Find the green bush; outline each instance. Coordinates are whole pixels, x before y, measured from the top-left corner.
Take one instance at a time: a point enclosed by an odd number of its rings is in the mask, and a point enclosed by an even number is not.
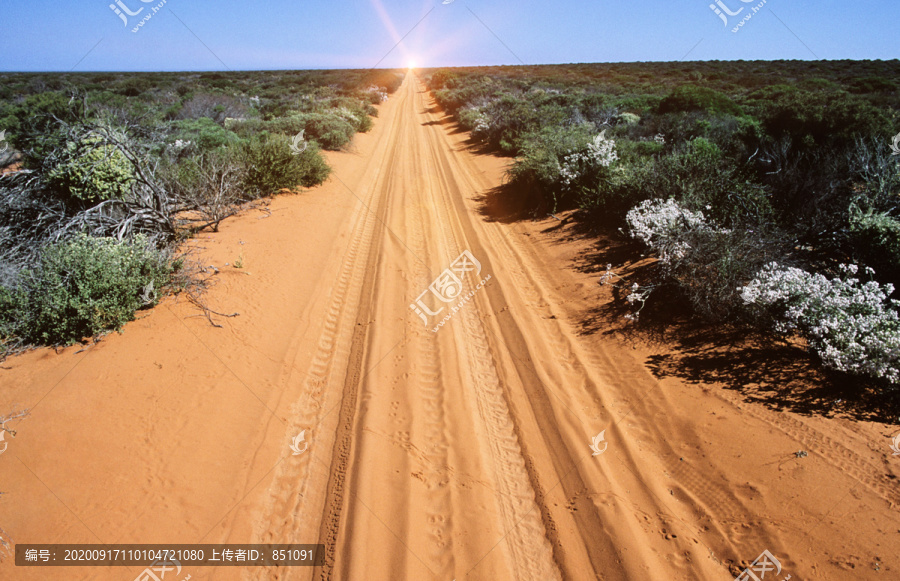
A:
[[[567,198],[571,191],[564,190],[562,182],[561,163],[568,154],[585,149],[593,137],[592,132],[593,127],[588,124],[572,128],[554,126],[544,127],[539,131],[525,135],[521,141],[521,152],[508,172],[511,182],[524,190],[525,194],[531,198],[540,199],[549,203],[554,210],[561,204],[565,204]]]
[[[508,154],[518,154],[522,149],[522,139],[525,135],[537,131],[543,127],[563,125],[568,116],[568,112],[562,108],[551,103],[537,103],[540,97],[524,98],[513,95],[505,94],[498,99],[493,101],[482,109],[487,118],[487,128],[484,132],[487,140],[491,145]]]
[[[60,123],[74,123],[82,116],[83,112],[78,100],[73,100],[64,94],[57,92],[43,92],[26,97],[22,103],[17,106],[13,118],[17,121],[10,128],[13,139],[12,144],[17,149],[27,153],[25,164],[29,169],[36,169],[41,167],[43,159],[65,144],[65,137],[60,128]]]
[[[430,85],[433,89],[438,90],[442,89],[452,81],[458,78],[457,74],[447,70],[442,69],[432,73],[430,80]]]
[[[47,175],[48,184],[65,196],[89,203],[95,203],[106,200],[124,198],[129,191],[135,179],[133,167],[121,151],[113,145],[104,142],[102,138],[96,135],[89,135],[76,142],[68,142],[63,152],[62,159]]]
[[[634,206],[646,199],[656,196],[655,191],[667,189],[658,186],[657,161],[649,156],[641,158],[634,158],[624,163],[620,163],[610,174],[609,180],[604,183],[599,183],[594,189],[583,191],[578,199],[579,207],[590,213],[593,221],[610,226],[617,227],[623,223],[627,212]],[[632,151],[629,156],[634,157]]]
[[[774,256],[779,256],[777,237],[755,231],[736,229],[723,229],[708,221],[702,212],[694,212],[671,199],[664,201],[658,199],[645,201],[628,211],[626,219],[632,237],[643,241],[658,258],[656,285],[673,283],[698,314],[711,321],[730,321],[743,312],[743,305],[735,289],[751,278]]]
[[[465,108],[458,111],[458,116],[459,124],[464,130],[473,132],[472,137],[478,140],[482,140],[486,137],[485,133],[488,128],[487,117],[478,108]]]
[[[690,209],[702,209],[718,223],[730,226],[749,223],[766,223],[772,214],[772,208],[764,188],[741,174],[741,167],[733,161],[726,158],[717,145],[702,137],[691,141],[682,153],[662,159],[658,169],[669,191],[660,193],[660,197],[674,196]]]
[[[861,261],[875,270],[879,278],[900,285],[900,221],[884,213],[871,212],[863,213],[857,210],[851,210],[850,235],[853,249]]]
[[[145,239],[139,235],[130,241],[118,241],[112,238],[95,238],[81,235],[75,239],[46,247],[42,252],[39,267],[23,272],[17,289],[0,291],[0,333],[17,336],[30,343],[49,344],[69,343],[107,331],[120,329],[123,324],[133,319],[135,311],[145,306],[155,304],[172,271],[167,255],[149,247]]]
[[[737,115],[742,113],[741,108],[725,94],[709,88],[690,85],[683,85],[674,89],[670,95],[661,101],[658,109],[660,113],[699,111]]]
[[[660,155],[664,147],[655,142],[622,142],[622,160],[607,182],[599,183],[594,190],[584,190],[580,199],[581,207],[592,212],[594,216],[615,223],[620,222],[631,207],[646,199],[674,199],[687,208],[702,211],[719,223],[729,226],[764,223],[769,220],[773,212],[764,188],[743,176],[741,168],[728,160],[714,143],[699,137],[672,155]]]
[[[647,141],[631,141],[623,139],[617,142],[620,157],[624,160],[629,160],[644,157],[654,156],[664,152],[665,148],[664,144],[653,140]]]
[[[768,134],[777,139],[785,137],[809,147],[852,142],[856,136],[878,134],[885,127],[891,124],[885,113],[861,97],[841,90],[825,92],[821,91],[806,91],[790,86],[778,85],[758,90],[749,96],[749,101],[756,110],[756,114]]]
[[[370,116],[366,112],[358,117],[358,121],[357,130],[359,132],[365,133],[371,130],[374,124]]]
[[[324,149],[333,150],[338,150],[351,141],[356,132],[356,126],[345,118],[330,113],[312,113],[307,116],[305,126],[307,138],[316,140]]]
[[[148,78],[137,76],[139,77],[129,77],[123,80],[114,87],[114,91],[126,97],[137,97],[157,87],[157,85],[154,81]]]
[[[268,195],[284,188],[292,189],[298,186],[310,187],[321,183],[328,177],[330,170],[314,143],[310,143],[302,153],[295,155],[291,148],[292,140],[286,136],[278,134],[263,133],[250,140],[244,147],[243,157],[246,168],[246,186],[255,195]]]
[[[882,93],[893,94],[899,89],[897,82],[891,79],[880,77],[868,77],[861,79],[857,79],[850,84],[850,92],[857,94]]]
[[[209,117],[203,117],[196,119],[189,119],[172,122],[171,126],[173,130],[173,139],[192,141],[202,152],[238,142],[239,138],[235,133],[224,128]]]

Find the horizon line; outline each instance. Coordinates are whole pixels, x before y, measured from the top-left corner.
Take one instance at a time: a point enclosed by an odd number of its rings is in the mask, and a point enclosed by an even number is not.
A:
[[[220,73],[225,74],[247,72],[282,72],[305,71],[391,71],[426,70],[461,68],[494,68],[498,67],[517,68],[540,66],[606,65],[639,64],[668,64],[715,63],[767,63],[790,62],[896,62],[899,58],[891,59],[728,59],[678,60],[622,61],[604,61],[553,63],[464,65],[418,66],[413,68],[405,67],[374,68],[356,67],[346,67],[280,68],[269,69],[265,68],[231,69],[227,70],[217,69],[187,69],[149,70],[103,69],[79,71],[49,70],[38,69],[28,70],[8,70],[0,69],[0,74],[85,74],[108,73],[147,73],[151,74],[174,73]]]

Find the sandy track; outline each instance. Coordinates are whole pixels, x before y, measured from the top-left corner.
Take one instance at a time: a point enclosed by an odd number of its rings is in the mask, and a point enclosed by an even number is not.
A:
[[[140,320],[86,350],[40,351],[4,363],[0,402],[34,407],[0,464],[0,525],[18,542],[325,543],[326,567],[270,570],[194,569],[191,579],[492,580],[732,579],[728,565],[771,550],[794,579],[882,579],[897,572],[900,495],[882,426],[773,412],[726,392],[653,377],[644,363],[650,352],[609,335],[583,335],[578,322],[602,296],[595,277],[566,268],[585,246],[555,238],[537,224],[505,224],[485,219],[480,198],[501,181],[506,160],[473,154],[412,76],[382,109],[374,131],[356,138],[353,151],[328,155],[336,173],[328,184],[302,196],[276,198],[269,213],[253,212],[230,222],[216,236],[193,241],[223,273],[208,297],[217,311],[242,313],[215,330],[189,305],[169,300]],[[437,333],[431,330],[447,311],[423,322],[409,305],[466,250],[482,269],[465,274],[462,295],[469,299]],[[13,569],[8,558],[0,564],[1,579],[132,579],[139,570]],[[287,445],[302,430],[310,447],[295,457]],[[591,439],[605,429],[604,453],[592,457]],[[244,271],[222,266],[244,252]],[[800,448],[811,454],[801,461],[790,453]]]

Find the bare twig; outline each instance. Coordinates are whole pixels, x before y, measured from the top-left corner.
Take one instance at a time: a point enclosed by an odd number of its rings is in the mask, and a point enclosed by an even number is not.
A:
[[[26,417],[30,411],[28,409],[24,409],[17,412],[14,412],[8,415],[0,417],[0,431],[6,432],[15,437],[17,433],[15,430],[10,429],[6,427],[6,423],[7,423],[15,419]]]

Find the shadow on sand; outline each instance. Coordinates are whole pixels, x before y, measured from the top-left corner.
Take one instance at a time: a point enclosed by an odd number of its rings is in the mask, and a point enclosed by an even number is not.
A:
[[[626,300],[631,283],[652,284],[655,269],[654,260],[642,256],[642,247],[612,227],[596,227],[586,214],[571,210],[558,214],[560,218],[541,231],[555,234],[555,243],[564,244],[573,240],[589,241],[589,249],[578,256],[570,266],[578,271],[599,277],[612,265],[615,272],[626,278],[611,289],[613,299],[584,313],[579,324],[582,335],[601,334],[646,347],[658,354],[648,356],[645,363],[656,378],[675,377],[692,384],[716,383],[741,394],[745,401],[759,403],[773,410],[785,410],[801,414],[840,417],[859,420],[895,423],[900,415],[900,394],[884,385],[824,369],[817,358],[798,341],[784,340],[743,327],[707,323],[693,315],[688,303],[672,288],[659,288],[643,310],[638,323],[628,323],[624,317],[632,311]],[[505,184],[482,193],[479,210],[485,220],[506,223],[547,219],[548,211],[535,194]]]

